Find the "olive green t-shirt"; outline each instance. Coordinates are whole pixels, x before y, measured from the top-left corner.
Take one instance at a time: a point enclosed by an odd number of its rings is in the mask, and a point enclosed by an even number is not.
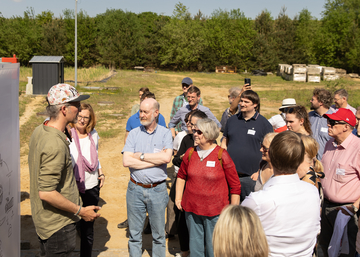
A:
[[[78,221],[79,218],[72,213],[61,210],[56,208],[45,201],[41,200],[39,196],[39,191],[43,191],[48,192],[56,190],[63,196],[70,201],[76,204],[80,204],[80,198],[74,175],[69,147],[69,143],[66,138],[65,134],[54,128],[46,126],[42,124],[35,129],[30,139],[28,160],[30,176],[30,196],[32,216],[36,231],[39,237],[44,240],[49,238],[53,234],[65,226]]]

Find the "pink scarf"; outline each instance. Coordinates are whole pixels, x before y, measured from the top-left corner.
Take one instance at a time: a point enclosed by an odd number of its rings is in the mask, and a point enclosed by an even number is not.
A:
[[[79,192],[84,193],[85,193],[85,170],[89,172],[91,172],[95,171],[98,166],[98,155],[96,149],[95,142],[89,132],[88,136],[91,142],[90,151],[91,165],[89,162],[82,154],[81,151],[80,143],[78,134],[75,128],[72,128],[71,131],[72,136],[74,140],[78,153],[78,158],[76,163],[74,166],[74,173],[79,191]]]

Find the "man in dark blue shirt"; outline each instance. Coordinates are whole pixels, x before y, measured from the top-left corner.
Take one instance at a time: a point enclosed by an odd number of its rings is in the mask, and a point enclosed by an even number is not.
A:
[[[251,177],[259,168],[259,164],[261,160],[260,144],[262,143],[264,136],[268,133],[273,132],[272,126],[265,117],[259,114],[260,106],[260,99],[257,93],[251,90],[243,92],[240,98],[240,113],[229,118],[224,129],[224,137],[221,146],[227,150],[235,164],[241,183],[241,201],[254,190],[255,182]]]

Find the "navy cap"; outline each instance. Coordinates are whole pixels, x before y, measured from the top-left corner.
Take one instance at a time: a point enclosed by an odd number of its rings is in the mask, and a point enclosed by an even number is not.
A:
[[[192,85],[193,83],[194,82],[190,79],[192,78],[186,77],[182,80],[182,84]]]

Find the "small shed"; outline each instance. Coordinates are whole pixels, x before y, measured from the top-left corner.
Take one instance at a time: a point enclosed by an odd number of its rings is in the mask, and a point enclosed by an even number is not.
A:
[[[33,94],[47,94],[49,89],[54,85],[60,83],[64,83],[64,61],[65,61],[63,56],[35,56],[29,61],[32,65],[33,83]]]

